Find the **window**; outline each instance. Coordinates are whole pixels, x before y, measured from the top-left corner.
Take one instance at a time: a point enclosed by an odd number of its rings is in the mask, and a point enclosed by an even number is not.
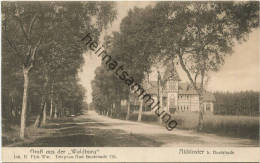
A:
[[[172,96],[169,100],[169,107],[173,108],[175,105],[175,98],[173,97]]]
[[[171,92],[172,91],[176,89],[176,84],[174,82],[170,81],[169,83],[168,81],[168,88]]]
[[[163,97],[162,101],[163,100],[162,102],[164,107],[168,106],[167,105],[167,97]]]

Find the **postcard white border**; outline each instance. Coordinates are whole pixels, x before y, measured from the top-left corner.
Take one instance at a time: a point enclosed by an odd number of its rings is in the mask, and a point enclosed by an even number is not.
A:
[[[130,147],[2,147],[2,161],[5,162],[233,162],[237,161],[242,162],[260,162],[260,147],[255,147],[232,148],[228,147],[224,148],[190,147],[167,148],[161,147],[144,147],[140,148]],[[57,159],[55,154],[47,154],[51,157],[43,159],[41,155],[46,155],[44,154],[33,154],[29,151],[33,149],[34,150],[50,151],[54,151],[57,153],[58,150],[62,150],[68,152],[72,149],[80,150],[84,149],[88,151],[97,151],[96,156],[102,156],[107,155],[107,158],[85,158],[85,155],[92,155],[86,154],[82,154],[84,158],[72,159]],[[186,149],[195,151],[197,150],[201,150],[205,151],[204,154],[181,154],[179,149]],[[235,154],[207,154],[206,151],[233,151]],[[32,155],[37,155],[41,158],[32,158],[31,154]],[[20,155],[20,158],[14,158],[14,155]],[[67,154],[63,154],[63,156],[68,156]],[[24,158],[24,155],[27,155],[27,158]],[[113,155],[113,158],[109,157]]]

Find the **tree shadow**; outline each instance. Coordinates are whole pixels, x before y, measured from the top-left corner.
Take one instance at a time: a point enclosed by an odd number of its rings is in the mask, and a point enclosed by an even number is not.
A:
[[[85,124],[61,124],[57,125],[51,124],[45,127],[49,129],[55,130],[55,132],[46,137],[42,137],[35,140],[34,142],[22,144],[18,146],[25,147],[157,147],[162,145],[162,143],[154,140],[146,136],[139,135],[128,133],[118,129],[108,129],[111,124],[93,123],[89,123]],[[100,128],[100,126],[109,126],[104,128]]]

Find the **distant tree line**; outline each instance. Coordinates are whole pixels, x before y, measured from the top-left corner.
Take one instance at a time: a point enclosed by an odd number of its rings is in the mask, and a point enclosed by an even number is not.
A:
[[[235,93],[227,92],[215,92],[214,94],[216,99],[216,103],[214,105],[214,114],[225,115],[243,115],[258,116],[259,114],[259,92],[251,91],[243,91],[239,92],[233,92]]]

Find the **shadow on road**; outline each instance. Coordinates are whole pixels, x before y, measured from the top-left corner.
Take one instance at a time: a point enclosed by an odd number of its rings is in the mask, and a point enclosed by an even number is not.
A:
[[[69,122],[61,123],[52,123],[44,128],[49,129],[56,131],[46,137],[41,137],[30,143],[25,143],[18,146],[27,147],[159,147],[162,143],[146,137],[134,134],[124,132],[123,130],[115,129],[111,129],[108,127],[114,124],[106,123],[106,124],[98,122],[81,119],[82,120],[76,119]]]

